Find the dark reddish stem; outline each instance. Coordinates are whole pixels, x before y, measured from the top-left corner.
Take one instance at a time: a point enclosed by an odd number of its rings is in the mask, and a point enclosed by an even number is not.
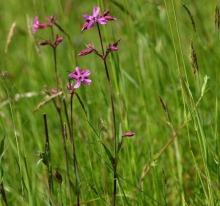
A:
[[[73,133],[73,97],[74,93],[75,92],[71,93],[70,102],[71,100],[70,105],[71,108],[69,109],[71,110],[70,112],[71,116],[70,121],[70,138],[72,145],[73,158],[73,162],[75,174],[75,185],[76,191],[75,191],[77,199],[77,206],[81,205],[80,204],[80,200],[79,195],[80,195],[79,186],[79,176],[77,160],[75,147],[75,143]]]
[[[116,132],[116,120],[115,115],[114,98],[111,83],[110,76],[109,74],[107,65],[106,60],[107,55],[106,57],[104,50],[103,42],[101,32],[98,23],[97,24],[97,25],[99,36],[100,41],[102,50],[103,61],[106,74],[108,85],[109,92],[110,94],[112,113],[113,124],[113,128],[114,150],[114,160],[113,164],[114,170],[113,190],[113,201],[112,205],[114,206],[116,205],[116,201],[117,183],[117,149]]]

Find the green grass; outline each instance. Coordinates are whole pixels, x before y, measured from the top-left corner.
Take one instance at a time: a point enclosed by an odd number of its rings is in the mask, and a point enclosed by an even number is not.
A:
[[[0,2],[0,117],[0,178],[1,205],[73,205],[77,203],[75,191],[75,175],[71,149],[71,142],[67,133],[67,153],[70,175],[67,175],[61,128],[55,106],[51,100],[34,113],[34,110],[38,104],[44,101],[47,96],[43,91],[55,87],[53,51],[49,46],[39,47],[37,43],[50,37],[50,30],[38,30],[34,36],[29,27],[34,17],[38,15],[41,22],[53,14],[57,17],[57,23],[70,35],[70,40],[57,28],[56,32],[65,39],[57,48],[57,64],[60,81],[60,87],[64,92],[64,97],[69,108],[69,95],[66,89],[68,74],[78,66],[84,69],[90,69],[92,82],[91,86],[83,85],[77,91],[88,115],[86,116],[79,101],[75,97],[73,103],[73,129],[79,174],[80,201],[82,205],[111,205],[113,197],[113,177],[114,171],[106,148],[114,155],[112,114],[108,86],[102,61],[94,54],[82,57],[76,55],[85,48],[85,43],[92,43],[100,50],[97,28],[80,32],[84,21],[81,14],[91,14],[95,5],[101,6],[101,12],[108,8],[116,20],[100,26],[105,46],[120,39],[119,50],[110,54],[107,61],[115,100],[117,143],[121,134],[130,131],[136,132],[134,137],[124,138],[117,166],[118,180],[117,184],[116,205],[220,205],[220,144],[219,113],[220,51],[219,32],[215,26],[215,8],[219,1],[195,0],[184,2],[192,15],[195,23],[196,34],[190,18],[181,1],[168,0],[160,1],[141,0],[73,1],[68,0],[60,1],[19,1],[10,0]],[[53,178],[53,193],[49,193],[48,176],[48,169],[39,157],[39,153],[45,151],[45,135],[43,119],[44,112],[47,116],[52,170],[54,176],[57,167],[64,181],[60,184]],[[199,69],[195,75],[191,64],[190,40],[193,42]],[[15,26],[9,43],[7,43],[10,29],[15,21]],[[37,95],[24,95],[34,91]],[[67,124],[64,113],[62,113],[63,121]]]

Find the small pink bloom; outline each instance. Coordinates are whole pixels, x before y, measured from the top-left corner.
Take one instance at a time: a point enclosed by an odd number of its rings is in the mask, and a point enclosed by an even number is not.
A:
[[[83,26],[81,30],[82,31],[86,30],[89,23],[89,21],[87,21]]]
[[[51,88],[50,93],[55,94],[57,94],[57,90],[56,89],[52,89]]]
[[[39,29],[43,29],[51,25],[47,24],[40,24],[39,21],[38,17],[35,17],[34,20],[34,22],[32,30],[34,33]]]
[[[78,80],[77,81],[75,85],[74,84],[74,89],[76,89],[80,87],[82,82],[88,85],[90,85],[92,81],[93,80],[88,79],[88,77],[91,73],[90,70],[82,70],[78,67],[77,66],[75,72],[69,74],[69,78],[72,79]]]
[[[113,17],[108,15],[110,12],[111,11],[107,10],[103,12],[100,16],[101,17],[103,17],[108,21],[116,20],[117,19]]]
[[[131,137],[135,135],[135,133],[133,132],[127,132],[123,134],[122,137]]]
[[[95,22],[101,24],[105,24],[107,23],[107,19],[106,21],[105,17],[98,16],[99,14],[100,8],[96,6],[93,9],[93,14],[92,16],[87,14],[83,15],[83,17],[86,21],[86,22],[83,26],[81,30],[82,31],[86,30],[87,29],[92,29],[94,25]]]
[[[110,13],[110,11],[109,10],[105,10],[100,16],[100,17],[104,17]]]
[[[60,44],[58,43],[61,43],[63,39],[63,37],[58,37],[58,36],[57,34],[56,39],[53,44],[54,47],[56,47]]]
[[[83,50],[77,55],[79,56],[83,56],[91,53],[96,50],[95,49],[95,48],[93,44],[88,44],[86,45],[88,49]]]
[[[56,19],[53,14],[52,17],[51,15],[48,19],[47,17],[46,19],[50,24],[51,27],[54,23],[55,25]]]
[[[108,10],[104,11],[100,16],[100,17],[104,17],[106,19],[104,20],[111,21],[116,20],[116,18],[112,16],[110,16],[108,15],[110,11]]]
[[[69,93],[72,94],[74,93],[74,89],[73,91],[71,84],[69,82],[66,84],[68,91],[69,89]]]
[[[51,45],[51,42],[49,40],[45,40],[47,41],[41,42],[39,44],[40,46]]]
[[[116,43],[110,44],[109,45],[107,48],[107,51],[117,51],[118,49],[118,47],[117,47],[120,40],[119,39]]]
[[[116,20],[117,19],[111,16],[105,16],[105,19],[108,21]]]

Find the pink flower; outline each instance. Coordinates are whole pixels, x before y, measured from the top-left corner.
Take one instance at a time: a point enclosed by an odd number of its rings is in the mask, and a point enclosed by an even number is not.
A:
[[[52,94],[57,94],[57,90],[55,89],[51,89],[50,92]]]
[[[127,132],[123,134],[122,137],[131,137],[135,135],[135,133],[133,132]]]
[[[51,15],[48,19],[47,17],[46,19],[50,24],[51,27],[54,23],[55,25],[56,19],[53,14],[52,17]]]
[[[50,40],[46,40],[42,42],[39,43],[40,46],[50,45],[51,46],[54,48],[56,48],[59,44],[61,41],[62,43],[63,37],[58,37],[58,35],[57,35],[55,40],[52,44]]]
[[[69,93],[72,94],[74,93],[74,90],[73,90],[70,82],[69,81],[66,85],[68,90],[69,90]]]
[[[76,89],[80,87],[82,82],[88,85],[90,85],[92,81],[93,80],[88,79],[88,77],[91,73],[90,70],[82,70],[78,67],[77,66],[75,72],[69,74],[69,78],[72,79],[78,80],[77,81],[74,86],[74,89]]]
[[[54,48],[58,46],[61,41],[62,43],[63,37],[58,37],[58,36],[57,34],[56,39],[53,44],[53,46]]]
[[[117,51],[118,49],[118,47],[117,47],[120,40],[119,39],[116,43],[110,44],[109,45],[107,48],[107,51]]]
[[[39,21],[38,17],[35,17],[34,20],[34,22],[32,30],[34,33],[39,29],[43,29],[51,25],[47,24],[40,24]]]
[[[39,43],[40,46],[51,45],[51,42],[49,40],[45,40],[45,41]]]
[[[96,22],[100,24],[106,24],[107,22],[107,21],[104,16],[100,16],[99,18],[98,14],[99,15],[100,8],[96,6],[93,9],[93,14],[92,16],[87,14],[83,15],[83,17],[86,21],[86,22],[83,26],[81,30],[82,31],[88,29],[92,29],[94,25],[95,21]]]
[[[100,16],[101,17],[103,17],[108,21],[116,20],[117,19],[113,17],[108,15],[110,12],[111,11],[107,10],[103,12]]]
[[[83,50],[77,55],[79,56],[83,56],[89,54],[94,51],[95,51],[95,48],[93,44],[88,44],[86,45],[88,49]]]

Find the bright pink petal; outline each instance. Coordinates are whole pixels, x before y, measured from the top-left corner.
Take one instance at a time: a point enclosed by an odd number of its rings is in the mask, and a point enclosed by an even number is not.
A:
[[[34,33],[37,31],[39,23],[38,17],[35,17],[34,20],[33,24],[33,28],[32,29]]]
[[[123,133],[122,137],[131,137],[135,135],[135,133],[133,132],[128,132],[124,134]]]
[[[76,84],[74,86],[75,89],[79,88],[81,84],[81,81],[79,80],[77,80]]]
[[[76,74],[79,75],[81,74],[81,70],[80,67],[77,66],[76,69]]]
[[[93,53],[93,49],[84,49],[86,50],[82,50],[78,55],[79,56],[83,56],[91,53],[92,51]]]
[[[90,70],[86,70],[84,71],[83,72],[82,77],[86,77],[90,75],[91,74]]]
[[[92,81],[93,80],[88,79],[84,79],[83,82],[84,83],[88,85],[90,85]]]
[[[100,9],[99,7],[95,6],[93,9],[93,17],[97,17],[99,13]]]
[[[104,18],[108,21],[110,21],[117,20],[117,19],[111,16],[105,16]]]
[[[39,23],[38,17],[37,15],[34,19],[34,23],[37,24]]]
[[[98,18],[96,21],[100,24],[106,24],[107,22],[107,21],[103,16],[102,18]]]
[[[91,15],[85,14],[87,15],[83,15],[83,18],[86,20],[90,21],[93,17]]]
[[[90,21],[89,22],[87,26],[87,29],[92,29],[94,25],[94,21],[92,20]]]
[[[87,26],[89,22],[86,22],[83,26],[81,30],[82,31],[86,30],[87,28]]]
[[[57,94],[57,90],[56,89],[52,89],[49,91],[53,94]]]
[[[71,73],[67,76],[70,78],[72,78],[76,79],[77,77],[75,73]]]

